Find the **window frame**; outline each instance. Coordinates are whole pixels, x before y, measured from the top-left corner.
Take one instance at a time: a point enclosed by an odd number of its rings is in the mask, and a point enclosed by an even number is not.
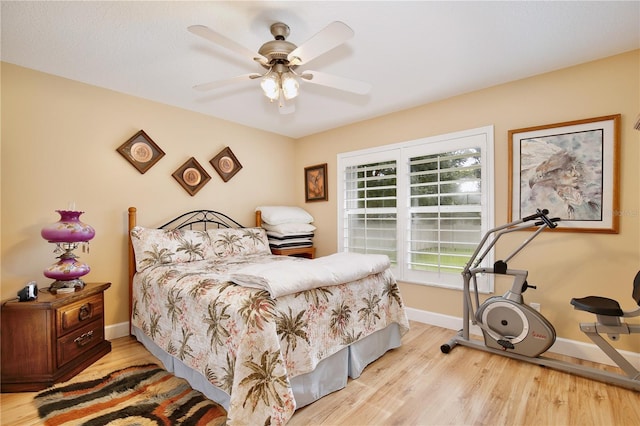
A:
[[[337,251],[344,251],[346,198],[345,200],[345,172],[348,167],[392,160],[396,161],[397,182],[396,203],[396,227],[397,243],[396,247],[397,263],[392,269],[399,281],[423,285],[456,289],[462,289],[463,280],[460,274],[439,274],[435,279],[433,274],[408,269],[406,260],[410,250],[411,211],[416,210],[411,207],[410,194],[409,159],[424,155],[443,153],[465,148],[480,147],[481,171],[480,238],[490,229],[494,227],[494,127],[492,125],[472,129],[439,135],[366,149],[337,154]],[[494,279],[489,273],[478,279],[479,290],[483,293],[492,293],[494,289]],[[493,265],[493,249],[484,260],[483,265],[488,266]]]

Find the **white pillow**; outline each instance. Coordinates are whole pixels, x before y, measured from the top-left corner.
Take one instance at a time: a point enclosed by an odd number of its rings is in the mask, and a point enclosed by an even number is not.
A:
[[[314,225],[305,223],[288,223],[277,225],[272,225],[267,223],[263,223],[262,226],[265,230],[275,232],[281,234],[292,234],[307,233],[311,233],[317,229]]]
[[[276,225],[288,223],[299,223],[308,224],[314,221],[314,218],[302,208],[290,206],[263,206],[255,208],[261,212],[262,221],[272,225]]]

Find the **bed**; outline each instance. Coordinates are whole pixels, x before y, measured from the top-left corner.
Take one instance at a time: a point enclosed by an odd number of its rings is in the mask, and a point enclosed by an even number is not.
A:
[[[265,231],[259,227],[244,227],[224,214],[209,210],[202,210],[186,213],[159,227],[147,228],[137,224],[137,208],[131,207],[129,211],[129,281],[131,333],[174,374],[187,380],[191,386],[226,408],[228,424],[285,424],[297,409],[346,386],[348,378],[358,378],[365,367],[388,351],[401,345],[401,336],[408,331],[409,325],[397,283],[386,262],[378,256],[340,253],[315,259],[271,255]]]

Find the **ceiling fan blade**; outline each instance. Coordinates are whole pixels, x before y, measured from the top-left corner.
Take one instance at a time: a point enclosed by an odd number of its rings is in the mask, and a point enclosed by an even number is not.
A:
[[[221,34],[203,25],[193,25],[188,27],[188,31],[194,34],[204,38],[214,43],[233,51],[259,63],[268,63],[268,59],[256,52],[254,52]]]
[[[353,30],[341,21],[335,21],[313,36],[311,38],[295,49],[288,55],[288,59],[291,65],[298,65],[309,62],[315,58],[342,44],[354,36]]]
[[[329,74],[316,71],[309,70],[300,75],[301,79],[310,83],[326,86],[361,95],[368,94],[371,89],[371,84],[364,82],[350,79]]]
[[[231,84],[242,82],[251,79],[255,79],[261,77],[261,75],[256,73],[251,73],[237,76],[232,78],[221,80],[211,82],[197,85],[193,87],[195,90],[202,91],[206,91],[214,89]]]

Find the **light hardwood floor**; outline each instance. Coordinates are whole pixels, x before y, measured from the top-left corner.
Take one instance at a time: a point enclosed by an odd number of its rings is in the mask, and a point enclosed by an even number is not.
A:
[[[403,339],[403,347],[389,352],[366,368],[360,378],[349,381],[347,387],[297,411],[288,425],[556,425],[607,426],[640,425],[640,393],[601,383],[477,350],[459,346],[446,355],[440,352],[440,346],[452,337],[453,331],[413,322],[410,331]],[[158,361],[132,337],[114,339],[112,352],[75,377],[74,382],[98,377],[109,371],[129,365]],[[0,424],[5,425],[40,425],[32,400],[36,393],[2,394]]]

